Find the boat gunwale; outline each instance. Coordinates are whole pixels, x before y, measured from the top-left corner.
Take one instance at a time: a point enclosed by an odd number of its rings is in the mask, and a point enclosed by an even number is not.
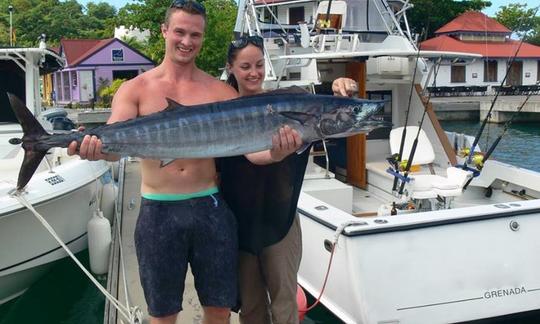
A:
[[[377,225],[377,228],[361,229],[357,229],[346,231],[345,229],[340,235],[351,237],[378,234],[413,230],[425,228],[478,221],[484,221],[494,219],[511,217],[538,214],[540,214],[540,207],[523,208],[521,205],[522,209],[508,211],[494,212],[477,215],[448,218],[432,220],[424,220],[420,223],[408,224],[376,224],[375,220],[385,220],[389,217],[379,217],[366,219],[358,218],[360,224],[363,220],[365,225],[359,224],[351,224],[350,227],[355,226]],[[299,207],[297,209],[298,213],[309,218],[322,225],[335,231],[338,227],[335,225]],[[405,215],[402,217],[410,217],[410,215]],[[368,224],[368,220],[374,224]],[[507,205],[505,204],[495,204],[498,205]]]

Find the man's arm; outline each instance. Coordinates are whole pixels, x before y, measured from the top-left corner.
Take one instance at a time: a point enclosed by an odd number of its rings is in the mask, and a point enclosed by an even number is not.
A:
[[[138,92],[132,90],[135,86],[136,80],[132,80],[125,83],[121,86],[113,97],[111,114],[107,122],[109,124],[134,118],[138,116],[138,101],[134,94]],[[120,156],[115,154],[108,154],[102,153],[102,142],[95,136],[86,135],[83,139],[77,151],[78,143],[74,141],[68,146],[68,154],[71,155],[78,154],[81,158],[93,161],[98,160],[116,161],[119,160]]]

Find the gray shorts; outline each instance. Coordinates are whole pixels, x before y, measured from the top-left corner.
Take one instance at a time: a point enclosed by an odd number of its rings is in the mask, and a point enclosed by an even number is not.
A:
[[[182,299],[187,268],[189,262],[195,281],[195,287],[202,305],[232,308],[237,302],[237,267],[238,252],[236,219],[219,194],[214,194],[209,196],[177,201],[161,201],[142,198],[140,212],[135,231],[135,244],[139,267],[140,277],[150,315],[154,317],[162,317],[174,314],[182,310]]]

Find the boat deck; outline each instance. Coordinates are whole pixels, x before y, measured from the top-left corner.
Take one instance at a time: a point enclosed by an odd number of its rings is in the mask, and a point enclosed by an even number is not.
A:
[[[149,323],[147,308],[139,278],[133,235],[139,212],[140,198],[140,163],[136,160],[125,160],[121,163],[119,179],[119,197],[121,205],[119,226],[115,221],[113,228],[113,247],[109,264],[108,291],[125,305],[126,301],[126,288],[130,306],[139,306],[145,315],[142,323]],[[183,310],[177,319],[177,323],[202,323],[203,313],[194,286],[193,278],[190,271],[188,271],[183,299]],[[123,319],[108,301],[105,306],[104,324],[121,324]],[[239,323],[237,313],[232,313],[231,324]],[[120,247],[123,253],[123,260],[125,267],[125,274],[121,267]],[[119,228],[121,233],[121,241],[116,234]]]

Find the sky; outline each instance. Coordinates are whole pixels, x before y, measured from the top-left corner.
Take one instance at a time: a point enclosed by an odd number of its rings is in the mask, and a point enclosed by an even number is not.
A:
[[[495,0],[489,0],[492,2],[492,6],[482,11],[489,16],[494,16],[495,12],[497,12],[499,7],[507,5],[511,3],[526,3],[525,1]],[[122,7],[126,4],[134,1],[130,0],[106,0],[108,1],[102,0],[78,0],[78,2],[84,5],[89,2],[95,2],[93,3],[102,2],[107,2],[114,6],[118,9]],[[527,7],[532,7],[532,4]]]

